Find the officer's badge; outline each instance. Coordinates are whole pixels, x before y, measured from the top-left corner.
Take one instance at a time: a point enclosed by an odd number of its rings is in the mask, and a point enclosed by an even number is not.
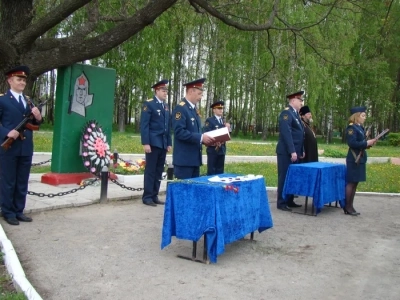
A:
[[[143,107],[143,111],[147,111],[147,107],[146,105]]]
[[[184,106],[185,104],[184,100],[183,102],[182,100],[179,104],[180,106]]]
[[[161,110],[157,110],[159,117],[160,115]]]
[[[181,118],[181,113],[180,112],[176,112],[175,119],[176,120],[180,120]]]
[[[348,132],[349,135],[353,135],[353,130],[351,129],[349,129]]]
[[[191,117],[192,125],[193,127],[194,125],[194,120],[196,119],[192,118]]]
[[[286,114],[284,115],[283,116],[283,120],[286,120],[284,121],[288,120],[288,115]]]
[[[151,98],[145,101],[150,102],[154,100],[155,99]]]

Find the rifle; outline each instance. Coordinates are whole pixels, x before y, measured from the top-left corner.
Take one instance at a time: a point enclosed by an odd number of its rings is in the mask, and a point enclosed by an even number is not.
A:
[[[384,130],[379,134],[375,137],[376,142],[377,141],[388,132],[389,132],[389,129],[386,129]],[[360,159],[363,154],[364,150],[361,150],[359,154],[357,156],[355,161],[358,165]],[[367,149],[371,148],[373,146],[367,146]]]
[[[35,131],[39,130],[39,126],[28,123],[33,117],[33,113],[30,113],[28,117],[27,115],[14,129],[20,133],[20,138],[21,140],[25,139],[23,136],[22,132],[25,128],[30,130]],[[1,146],[5,151],[9,149],[14,141],[15,141],[15,139],[11,137],[6,137],[5,141],[1,144]],[[39,110],[45,105],[48,100],[45,100],[45,101],[41,103],[37,106]]]

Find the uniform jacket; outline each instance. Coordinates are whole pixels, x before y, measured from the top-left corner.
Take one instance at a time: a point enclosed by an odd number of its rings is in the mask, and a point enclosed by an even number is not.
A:
[[[0,139],[1,143],[7,139],[7,135],[11,130],[15,129],[20,122],[27,116],[31,115],[31,108],[27,103],[25,110],[22,109],[17,101],[9,90],[8,90],[6,94],[0,96]],[[5,156],[33,156],[33,135],[32,131],[28,129],[24,129],[22,132],[25,139],[21,140],[19,136],[7,151],[0,147],[0,155]],[[37,120],[33,118],[30,122],[35,125],[39,125],[41,122],[35,121]],[[30,100],[33,106],[32,100],[29,97],[24,95],[26,101]]]
[[[155,95],[153,98],[148,100],[143,104],[141,114],[141,121],[140,125],[141,137],[141,141],[142,145],[149,145],[163,149],[167,149],[168,146],[172,146],[171,134],[170,117],[170,111],[167,103],[164,103],[164,109],[162,104],[158,101]]]
[[[215,130],[220,128],[225,127],[225,125],[221,125],[216,116],[213,116],[206,119],[204,127],[204,132]],[[226,155],[226,145],[224,142],[219,148],[218,150],[214,150],[216,149],[216,146],[208,146],[206,150],[208,154]]]
[[[300,117],[295,109],[290,106],[286,108],[280,113],[279,120],[279,137],[276,149],[277,154],[285,155],[289,155],[294,152],[296,152],[298,157],[302,156],[304,152],[304,128],[302,123]]]
[[[362,150],[362,153],[360,158],[359,163],[366,163],[367,159],[367,153],[365,150],[367,147],[367,142],[365,138],[365,133],[364,128],[360,125],[350,123],[346,129],[346,138],[349,149],[347,154],[346,161],[351,162],[355,162],[356,158]]]
[[[174,133],[173,163],[173,164],[180,166],[196,167],[202,164],[201,123],[200,116],[197,114],[196,109],[191,106],[188,101],[184,98],[175,108],[172,114],[172,126]]]

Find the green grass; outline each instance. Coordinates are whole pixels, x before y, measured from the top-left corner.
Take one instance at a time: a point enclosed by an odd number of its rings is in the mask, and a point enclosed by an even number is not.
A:
[[[277,141],[277,137],[273,137],[265,141],[246,140],[242,138],[233,138],[228,144],[227,155],[240,155],[263,156],[274,156]],[[139,134],[127,132],[126,133],[112,132],[112,142],[110,146],[112,153],[115,149],[120,153],[143,153],[143,150]],[[324,150],[324,154],[321,156],[343,158],[347,156],[348,146],[339,142],[341,141],[337,139],[334,144],[324,144],[322,140],[319,140],[318,146],[319,150]],[[53,133],[50,131],[41,131],[34,134],[35,152],[51,152],[52,148]],[[368,151],[368,156],[373,157],[399,157],[400,153],[399,148],[385,145],[385,143],[379,143]]]
[[[400,193],[400,185],[398,184],[400,176],[400,166],[387,163],[380,164],[367,164],[367,181],[359,184],[357,191],[363,192]],[[274,163],[258,163],[231,163],[225,165],[225,173],[264,175],[267,187],[277,187],[277,165]],[[32,173],[43,173],[50,172],[50,166],[39,166],[35,167],[32,167]],[[206,166],[202,166],[199,174],[207,174]]]
[[[12,281],[8,273],[4,264],[3,254],[4,253],[0,252],[0,299],[3,300],[23,300],[27,299],[23,293],[17,293],[12,283]]]

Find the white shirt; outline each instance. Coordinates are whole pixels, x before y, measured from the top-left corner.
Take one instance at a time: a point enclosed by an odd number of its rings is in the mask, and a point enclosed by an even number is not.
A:
[[[21,96],[22,102],[24,106],[25,109],[26,107],[26,102],[24,96],[21,94],[19,94],[15,92],[10,89],[11,94],[13,95],[17,102],[19,102],[19,96]]]

